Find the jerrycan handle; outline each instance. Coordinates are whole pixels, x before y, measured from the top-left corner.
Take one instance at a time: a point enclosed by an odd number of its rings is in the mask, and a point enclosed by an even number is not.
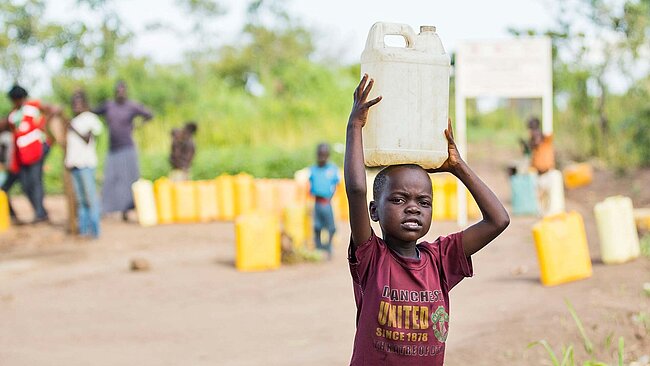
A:
[[[386,47],[384,40],[385,35],[396,35],[404,37],[406,44],[406,48],[414,48],[415,44],[416,36],[412,28],[408,24],[376,22],[370,29],[366,44],[366,49],[381,49]]]

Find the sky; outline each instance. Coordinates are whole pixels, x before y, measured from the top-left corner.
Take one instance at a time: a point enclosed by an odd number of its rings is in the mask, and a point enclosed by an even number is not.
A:
[[[420,25],[434,25],[448,51],[453,51],[460,40],[469,39],[491,39],[508,37],[507,27],[545,29],[551,25],[550,0],[464,0],[444,1],[432,0],[426,1],[404,0],[365,0],[361,1],[341,0],[314,1],[309,0],[286,0],[287,7],[291,15],[299,19],[309,28],[316,31],[318,52],[323,56],[332,57],[348,62],[357,62],[365,44],[366,34],[375,21],[384,21],[410,24],[417,32]],[[138,36],[128,47],[128,52],[137,55],[147,55],[160,62],[179,62],[188,46],[187,37],[163,31],[145,32],[146,24],[163,21],[189,32],[188,22],[179,10],[175,0],[157,0],[153,6],[154,0],[115,0],[119,12],[126,24]],[[219,39],[213,40],[215,44],[234,42],[243,25],[247,0],[221,0],[228,10],[226,15],[215,18],[214,25],[219,31]],[[74,0],[48,0],[48,16],[57,19],[79,16]]]

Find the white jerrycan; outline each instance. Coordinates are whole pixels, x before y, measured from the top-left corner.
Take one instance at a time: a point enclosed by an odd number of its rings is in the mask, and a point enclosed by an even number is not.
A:
[[[138,221],[141,226],[153,226],[157,224],[157,212],[153,184],[150,180],[140,179],[132,184],[132,189]]]
[[[370,109],[366,126],[363,129],[364,157],[365,164],[370,167],[412,163],[427,168],[438,168],[448,157],[447,142],[443,132],[447,126],[449,99],[450,56],[446,53],[434,26],[422,26],[417,36],[409,25],[377,22],[370,29],[365,48],[361,56],[361,73],[369,75],[375,82],[368,101],[380,95],[384,98]],[[403,36],[406,42],[405,47],[390,47],[385,44],[384,39],[386,35],[396,35]]]
[[[601,254],[602,261],[606,264],[611,264],[622,263],[638,257],[640,253],[640,248],[639,241],[633,214],[633,206],[632,201],[629,197],[619,196],[608,197],[603,201],[596,204],[594,210],[600,242]]]

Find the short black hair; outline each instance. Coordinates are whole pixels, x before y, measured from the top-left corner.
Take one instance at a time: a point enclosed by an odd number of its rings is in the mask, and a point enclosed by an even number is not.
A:
[[[12,100],[16,100],[25,98],[28,96],[28,92],[22,87],[18,85],[14,85],[10,90],[8,93],[8,97]]]
[[[530,117],[527,124],[528,126],[528,128],[539,128],[540,126],[540,120],[536,117]]]
[[[380,196],[383,190],[385,189],[388,178],[388,174],[393,170],[398,167],[405,167],[410,169],[414,169],[421,170],[426,173],[426,171],[420,166],[416,164],[401,164],[395,165],[388,166],[382,169],[377,175],[374,180],[373,185],[373,200],[377,200]]]
[[[328,143],[322,142],[317,145],[317,152],[321,152],[319,151],[323,150],[329,153],[330,151],[330,145]]]
[[[193,135],[195,134],[198,128],[198,126],[196,122],[192,121],[189,121],[185,123],[184,128],[186,130],[192,134]]]

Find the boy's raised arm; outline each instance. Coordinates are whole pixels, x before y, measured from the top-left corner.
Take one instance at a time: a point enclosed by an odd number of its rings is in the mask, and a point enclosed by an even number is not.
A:
[[[445,171],[454,174],[468,189],[477,203],[483,217],[481,221],[469,227],[463,231],[462,241],[464,254],[468,257],[477,252],[494,239],[502,232],[506,229],[510,221],[509,215],[497,197],[490,189],[469,167],[461,158],[453,139],[453,134],[451,126],[451,121],[449,119],[447,130],[444,132],[448,142],[449,157],[440,168],[429,170],[430,173]]]
[[[366,101],[373,84],[372,78],[367,84],[368,76],[364,75],[354,93],[354,102],[347,125],[345,157],[344,162],[344,174],[345,184],[349,205],[349,213],[352,241],[351,254],[354,255],[356,246],[368,240],[371,235],[371,229],[366,196],[367,192],[362,136],[362,129],[365,125],[369,108],[381,100],[381,96],[369,101]]]

